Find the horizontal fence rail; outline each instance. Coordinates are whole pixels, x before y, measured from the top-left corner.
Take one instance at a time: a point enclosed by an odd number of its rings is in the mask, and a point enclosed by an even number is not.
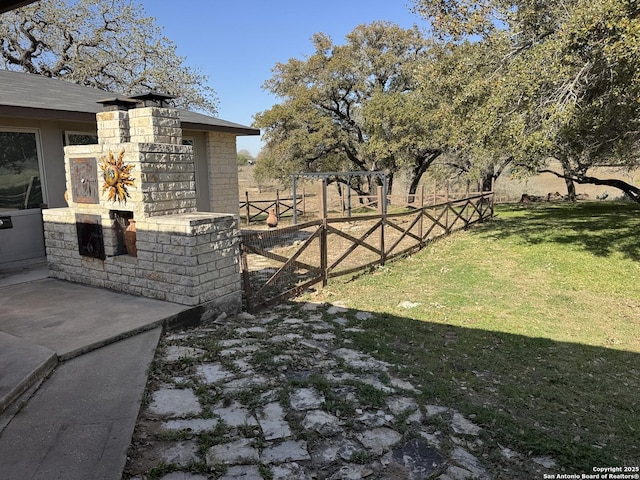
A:
[[[294,207],[298,216],[304,215],[306,208],[305,202],[306,198],[304,191],[301,195],[296,195],[295,202],[293,196],[287,197],[280,197],[279,192],[276,192],[276,199],[250,199],[249,192],[245,192],[245,200],[239,202],[239,211],[248,226],[253,222],[258,222],[263,221],[268,217],[270,210],[274,209],[275,215],[279,218],[285,216],[294,216]]]
[[[482,221],[493,216],[493,192],[480,192],[469,196],[396,213],[386,213],[380,201],[380,213],[336,218],[324,218],[306,223],[273,230],[241,231],[241,260],[246,307],[250,312],[296,295],[315,284],[325,285],[329,279],[373,268],[420,250],[431,241]]]

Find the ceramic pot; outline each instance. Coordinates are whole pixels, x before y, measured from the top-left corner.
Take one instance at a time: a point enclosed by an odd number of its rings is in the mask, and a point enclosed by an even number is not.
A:
[[[124,239],[125,245],[127,252],[130,256],[137,256],[136,235],[136,225],[134,219],[129,219],[129,223],[124,233]]]
[[[269,212],[269,215],[266,222],[269,227],[274,228],[276,227],[278,223],[278,219],[275,213],[275,208],[271,208]]]

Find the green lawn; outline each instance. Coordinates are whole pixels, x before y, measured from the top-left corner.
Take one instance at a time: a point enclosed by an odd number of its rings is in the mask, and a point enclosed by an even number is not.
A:
[[[543,204],[532,207],[506,206],[497,207],[495,220],[433,243],[421,252],[350,281],[334,280],[312,299],[346,303],[351,308],[378,313],[370,321],[353,320],[367,329],[365,334],[353,334],[355,345],[381,358],[404,366],[401,373],[422,388],[422,401],[455,407],[485,427],[486,456],[495,466],[505,462],[498,447],[507,447],[529,456],[550,456],[569,473],[590,472],[593,466],[638,466],[640,455],[640,205],[606,202],[571,204]],[[420,304],[409,310],[399,305],[404,301]]]

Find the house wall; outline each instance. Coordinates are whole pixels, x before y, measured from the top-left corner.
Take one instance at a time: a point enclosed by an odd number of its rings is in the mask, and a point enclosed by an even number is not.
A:
[[[196,202],[197,210],[203,212],[213,211],[210,208],[210,190],[208,180],[207,151],[206,140],[207,136],[205,132],[195,132],[184,130],[184,138],[194,140],[193,151],[195,167],[196,195]]]
[[[38,133],[43,174],[42,180],[44,200],[48,207],[53,208],[67,206],[64,199],[65,183],[65,175],[63,143],[65,131],[95,131],[95,124],[31,119],[24,119],[8,117],[0,117],[0,128],[17,128],[36,129]]]
[[[236,136],[230,133],[216,132],[207,132],[207,155],[210,192],[210,211],[215,212],[239,215],[239,200]]]
[[[63,144],[63,136],[65,131],[88,131],[95,130],[95,126],[83,123],[24,119],[0,116],[0,128],[9,129],[35,131],[39,149],[42,192],[44,204],[51,208],[66,206],[64,198],[65,184],[65,174]],[[38,208],[25,210],[6,210],[2,212],[2,216],[8,216],[12,222],[12,228],[0,230],[0,268],[10,268],[27,263],[41,261],[45,254],[44,237],[41,210]]]
[[[183,136],[194,140],[194,154],[195,158],[197,207],[197,211],[238,214],[238,186],[236,144],[236,135],[230,133],[184,130]],[[43,190],[45,202],[49,208],[66,207],[65,196],[64,131],[85,132],[96,132],[96,123],[64,122],[47,120],[25,119],[0,116],[0,128],[24,128],[38,130],[43,171]]]

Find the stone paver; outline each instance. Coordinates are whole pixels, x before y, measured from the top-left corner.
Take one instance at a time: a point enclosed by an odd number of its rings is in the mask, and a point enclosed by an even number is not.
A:
[[[234,377],[233,373],[225,369],[222,365],[218,364],[203,364],[196,367],[196,373],[202,377],[205,383],[212,384],[226,380]]]
[[[180,417],[188,415],[197,415],[201,413],[202,409],[194,392],[188,389],[163,388],[154,392],[152,402],[149,407],[150,411],[155,414],[170,417]]]
[[[254,446],[254,442],[248,439],[240,439],[233,442],[213,446],[207,451],[206,458],[206,463],[213,466],[220,463],[229,465],[242,464],[249,462],[257,462],[259,459],[259,450]]]
[[[320,408],[325,400],[323,395],[314,389],[310,388],[301,388],[293,392],[290,397],[290,404],[293,409],[301,411],[302,410],[308,410]]]
[[[277,464],[294,461],[299,461],[310,460],[310,456],[307,449],[307,442],[300,440],[302,441],[287,441],[283,443],[270,446],[267,446],[262,453],[261,459],[265,464],[273,463]]]
[[[219,420],[214,418],[210,419],[195,418],[191,419],[175,419],[162,422],[162,429],[169,431],[185,431],[193,433],[200,433],[215,430]]]
[[[290,428],[284,417],[285,413],[281,405],[275,401],[266,405],[263,409],[263,416],[258,420],[264,436],[265,440],[271,440],[289,437],[293,434]]]
[[[346,306],[311,303],[289,303],[255,315],[243,313],[234,318],[221,316],[210,325],[165,335],[159,353],[158,382],[152,382],[148,394],[151,402],[141,411],[124,480],[146,478],[153,467],[171,468],[162,480],[240,479],[307,480],[383,479],[404,480],[454,480],[465,479],[488,480],[497,477],[482,461],[489,456],[483,450],[485,429],[449,406],[421,403],[422,387],[402,377],[402,369],[355,349],[350,336],[362,334],[375,313],[351,311]],[[539,472],[553,462],[551,458],[527,460],[527,456],[501,446],[496,453],[505,462],[528,462]],[[403,304],[404,309],[418,307]]]

